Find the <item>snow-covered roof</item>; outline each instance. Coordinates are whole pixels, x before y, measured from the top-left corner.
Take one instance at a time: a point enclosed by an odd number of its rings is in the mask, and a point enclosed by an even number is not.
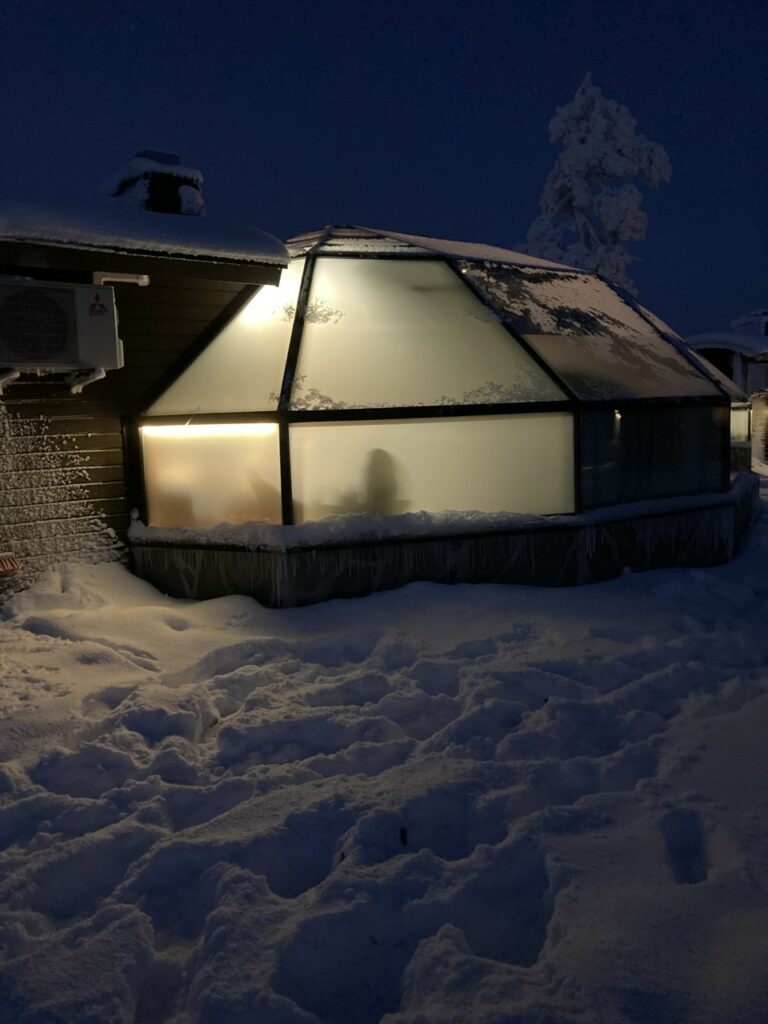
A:
[[[693,350],[710,349],[723,349],[754,357],[758,357],[768,353],[768,336],[724,331],[719,332],[715,331],[694,335],[686,338],[687,343]]]
[[[389,255],[395,254],[432,256],[439,255],[444,257],[485,261],[559,270],[570,269],[563,264],[542,259],[496,246],[409,234],[401,232],[357,226],[336,225],[291,238],[287,244],[294,255],[312,248],[318,254],[366,254]]]
[[[88,208],[54,210],[13,203],[0,203],[0,241],[27,242],[108,252],[167,257],[285,266],[290,258],[283,243],[267,233],[240,223],[233,225],[212,218],[150,212],[105,202]]]

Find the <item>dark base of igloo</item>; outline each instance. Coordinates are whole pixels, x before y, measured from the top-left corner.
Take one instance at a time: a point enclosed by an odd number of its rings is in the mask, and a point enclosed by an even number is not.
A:
[[[198,545],[135,539],[131,546],[135,572],[171,596],[201,599],[233,594],[251,595],[269,607],[291,607],[339,597],[360,596],[417,581],[444,583],[507,583],[552,586],[577,585],[609,579],[624,572],[673,567],[705,567],[729,561],[753,518],[758,496],[758,479],[752,472],[738,475],[727,492],[617,506],[573,517],[561,516],[499,531],[472,534],[404,537],[255,550],[231,545]]]

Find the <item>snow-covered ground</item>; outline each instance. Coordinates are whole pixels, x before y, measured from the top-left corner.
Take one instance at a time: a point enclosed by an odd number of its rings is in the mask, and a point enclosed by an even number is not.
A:
[[[294,610],[268,610],[241,596],[196,603],[167,599],[117,565],[66,567],[9,602],[0,629],[0,949],[0,1021],[10,1024],[192,1024],[567,1024],[764,1024],[768,1019],[768,780],[768,524],[757,524],[736,561],[718,569],[651,572],[576,590],[413,584],[399,591]]]

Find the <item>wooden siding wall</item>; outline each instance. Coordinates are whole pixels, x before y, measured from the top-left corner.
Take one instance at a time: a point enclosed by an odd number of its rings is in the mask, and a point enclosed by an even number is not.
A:
[[[27,376],[5,388],[0,399],[0,551],[12,550],[24,567],[15,584],[23,583],[55,563],[70,559],[102,560],[120,558],[129,513],[123,447],[122,418],[241,290],[242,284],[167,277],[144,288],[123,284],[115,287],[119,319],[119,332],[124,344],[125,366],[86,388],[80,395],[72,395],[61,376]]]

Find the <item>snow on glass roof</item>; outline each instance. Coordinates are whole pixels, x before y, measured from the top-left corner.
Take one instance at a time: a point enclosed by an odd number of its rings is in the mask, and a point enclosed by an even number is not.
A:
[[[182,258],[216,259],[248,264],[266,264],[285,266],[288,261],[287,250],[281,241],[265,232],[240,224],[223,223],[215,218],[167,214],[108,203],[86,207],[54,210],[7,202],[0,204],[0,241],[20,241],[133,254],[175,256]]]
[[[149,415],[324,410],[462,406],[578,400],[607,401],[641,398],[723,397],[723,387],[665,324],[593,274],[499,248],[344,225],[302,235],[287,242],[293,258],[278,286],[265,286],[148,411]],[[289,363],[289,347],[297,311],[301,314],[295,365]],[[311,275],[306,295],[300,289],[306,270]]]
[[[557,270],[464,263],[460,267],[499,312],[503,319],[526,339],[578,398],[587,400],[644,398],[703,397],[721,393],[698,361],[685,350],[685,346],[667,326],[624,297],[596,275],[564,267]]]

